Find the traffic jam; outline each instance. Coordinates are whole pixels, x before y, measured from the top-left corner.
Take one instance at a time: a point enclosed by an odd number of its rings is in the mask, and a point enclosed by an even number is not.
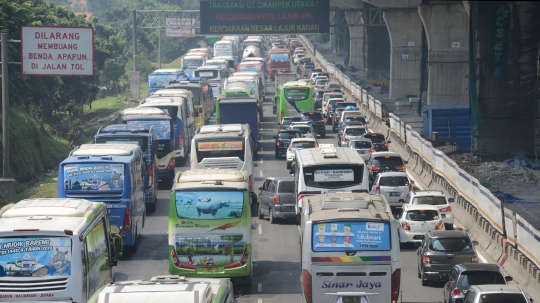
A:
[[[294,226],[299,231],[276,236],[300,246],[291,280],[301,281],[295,293],[303,303],[353,302],[401,303],[406,283],[418,284],[422,293],[435,287],[440,296],[428,300],[449,303],[533,302],[521,287],[507,283],[513,281],[498,264],[485,262],[475,247],[478,243],[455,225],[454,200],[421,184],[407,170],[407,162],[396,152],[386,134],[375,132],[359,106],[326,71],[322,70],[296,35],[237,36],[226,35],[209,47],[192,49],[182,56],[180,67],[154,70],[148,77],[148,95],[135,107],[123,110],[112,123],[97,130],[92,144],[84,144],[71,151],[58,167],[58,198],[24,200],[1,208],[0,298],[11,301],[104,302],[247,302],[249,289],[261,292],[263,271],[257,260],[261,253],[262,227]],[[139,258],[146,225],[159,209],[166,209],[164,243],[154,248],[163,252],[166,272],[140,280],[122,281],[115,274],[115,268]],[[403,274],[405,265],[416,269],[417,277]],[[416,261],[402,259],[403,251],[413,251]],[[266,247],[278,244],[266,241]],[[272,301],[259,298],[257,303]]]

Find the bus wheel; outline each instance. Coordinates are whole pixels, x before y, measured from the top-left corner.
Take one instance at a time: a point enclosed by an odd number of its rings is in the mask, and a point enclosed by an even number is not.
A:
[[[264,214],[262,214],[261,207],[259,203],[257,209],[258,217],[259,219],[263,219],[264,218]]]

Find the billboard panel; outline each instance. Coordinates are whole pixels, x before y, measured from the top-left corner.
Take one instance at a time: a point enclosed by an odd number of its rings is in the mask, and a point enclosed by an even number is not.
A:
[[[244,34],[248,35],[261,34],[295,34],[318,33],[329,33],[330,25],[330,0],[320,0],[316,1],[306,0],[285,1],[279,0],[258,0],[254,1],[240,0],[231,1],[221,0],[201,0],[200,7],[200,22],[201,34],[210,35]]]
[[[165,18],[165,31],[166,37],[195,37],[195,28],[196,18]]]

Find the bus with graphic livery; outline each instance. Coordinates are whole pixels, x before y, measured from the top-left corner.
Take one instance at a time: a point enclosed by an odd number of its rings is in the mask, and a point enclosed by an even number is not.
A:
[[[193,277],[222,278],[230,278],[236,284],[251,284],[253,272],[252,261],[251,208],[251,198],[246,171],[215,169],[199,169],[178,173],[170,195],[168,236],[169,274],[174,275]]]
[[[314,110],[314,104],[312,88],[301,81],[290,81],[278,87],[279,100],[280,100],[278,109],[277,122],[279,125],[283,117],[297,114],[304,112],[309,112]]]
[[[60,163],[58,179],[58,198],[67,198],[85,199],[94,202],[104,202],[108,208],[111,230],[118,233],[121,237],[125,249],[130,252],[136,252],[138,239],[144,225],[146,210],[144,199],[144,176],[146,172],[146,165],[141,147],[134,144],[84,144],[71,151],[68,157]]]
[[[184,89],[189,91],[193,93],[194,101],[194,106],[197,113],[195,121],[195,129],[200,126],[203,126],[211,117],[213,113],[214,109],[214,101],[215,97],[213,93],[212,89],[207,81],[202,80],[199,78],[195,78],[178,78],[177,80],[168,82],[170,83],[164,89]]]

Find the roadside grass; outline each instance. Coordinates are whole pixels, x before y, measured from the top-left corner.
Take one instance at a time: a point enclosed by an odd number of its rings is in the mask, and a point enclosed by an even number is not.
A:
[[[58,196],[58,173],[54,172],[52,175],[45,178],[39,183],[16,195],[16,201],[19,201],[23,199],[34,198],[54,198]]]

